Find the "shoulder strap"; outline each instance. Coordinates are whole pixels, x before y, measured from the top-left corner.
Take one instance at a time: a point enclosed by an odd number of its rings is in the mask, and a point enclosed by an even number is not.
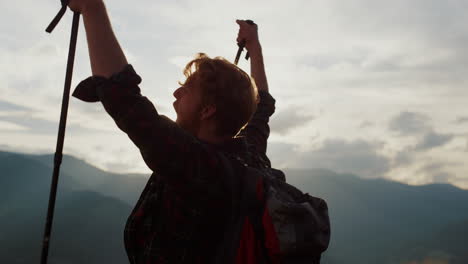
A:
[[[225,264],[234,263],[236,252],[234,249],[236,249],[240,239],[240,231],[242,227],[242,223],[240,222],[239,209],[239,203],[235,201],[240,201],[240,178],[235,176],[234,168],[224,153],[219,153],[220,160],[223,164],[224,168],[226,169],[226,173],[223,177],[231,196],[230,201],[230,205],[231,211],[229,217],[225,226],[225,232],[221,242],[218,248],[215,261],[216,264]]]
[[[265,234],[263,223],[263,215],[265,208],[265,204],[258,201],[257,197],[256,183],[261,179],[263,186],[263,192],[262,194],[265,200],[266,199],[265,190],[265,178],[259,174],[259,170],[254,169],[246,166],[246,172],[245,176],[247,181],[251,180],[251,190],[249,191],[250,195],[248,195],[249,199],[252,199],[256,201],[254,206],[248,210],[248,214],[252,224],[255,234],[258,239],[260,243],[260,249],[263,255],[263,259],[261,260],[260,264],[268,264],[272,263],[268,251],[266,247]]]
[[[230,190],[231,202],[231,213],[226,225],[224,237],[218,251],[215,263],[234,263],[240,241],[240,237],[245,218],[249,217],[255,233],[261,244],[261,251],[265,258],[264,263],[270,263],[268,253],[265,246],[265,237],[262,220],[264,206],[257,198],[256,186],[258,182],[262,177],[256,170],[247,166],[242,166],[240,162],[231,163],[224,153],[220,153],[220,157],[223,164],[226,169],[225,182],[228,186],[228,190]]]

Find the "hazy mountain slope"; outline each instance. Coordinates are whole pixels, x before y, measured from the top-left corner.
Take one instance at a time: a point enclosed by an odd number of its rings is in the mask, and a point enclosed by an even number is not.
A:
[[[130,206],[113,198],[103,196],[93,192],[76,192],[69,194],[65,197],[57,204],[57,216],[54,227],[55,233],[51,246],[51,258],[57,260],[57,263],[62,263],[65,259],[71,263],[128,263],[124,247],[123,236],[123,232],[126,220],[131,210]]]
[[[313,195],[321,197],[328,202],[332,227],[332,239],[328,253],[339,263],[384,263],[382,259],[389,259],[402,251],[401,244],[408,245],[405,249],[409,249],[412,245],[410,241],[423,241],[427,239],[434,239],[434,233],[452,224],[464,219],[468,219],[468,191],[462,190],[450,185],[437,184],[422,186],[411,186],[379,179],[365,180],[352,175],[341,175],[325,170],[286,170],[288,181]]]
[[[123,245],[123,230],[126,219],[130,212],[131,207],[117,199],[106,197],[94,192],[80,191],[82,192],[61,192],[57,198],[49,255],[50,259],[49,263],[127,263],[126,256]],[[47,197],[45,192],[36,196],[32,195],[28,199],[16,200],[10,211],[0,217],[2,228],[0,239],[0,263],[39,263],[47,206]]]
[[[332,237],[329,250],[324,255],[323,264],[393,263],[404,264],[437,263],[468,263],[467,251],[468,239],[468,191],[459,189],[453,186],[440,184],[421,186],[412,186],[380,179],[366,180],[353,175],[339,174],[324,169],[294,170],[285,170],[288,182],[313,195],[324,198],[328,202],[332,228]],[[105,172],[73,157],[65,156],[61,174],[51,251],[51,260],[57,263],[127,263],[123,247],[123,231],[125,220],[146,182],[147,175],[124,175]],[[47,206],[52,164],[50,155],[35,156],[0,152],[0,227],[0,263],[28,263],[37,262]]]
[[[73,181],[77,182],[84,187],[83,189],[95,191],[105,195],[119,199],[126,202],[130,205],[132,205],[136,202],[148,179],[149,175],[142,175],[134,174],[130,177],[126,174],[119,174],[106,172],[89,164],[84,161],[68,155],[64,155],[61,167],[61,171],[66,173]],[[38,161],[52,169],[53,167],[53,155],[30,155],[29,157]],[[61,175],[61,179],[66,177]]]
[[[431,236],[427,239],[414,238],[414,241],[404,243],[395,258],[395,263],[402,263],[407,264],[424,261],[428,262],[431,260],[436,263],[464,264],[468,263],[468,218],[466,220],[454,223],[446,226],[438,230],[431,232]]]
[[[9,197],[9,196],[22,195],[27,192],[34,192],[36,188],[32,187],[42,188],[50,185],[52,174],[51,168],[25,155],[5,152],[0,152],[0,188],[2,189],[2,193],[0,193],[0,198],[5,199]],[[82,184],[67,176],[67,172],[60,172],[65,175],[60,183],[65,188],[73,189],[74,188],[83,188]]]
[[[131,209],[129,205],[119,200],[88,191],[74,191],[78,189],[86,189],[85,183],[75,181],[67,172],[61,172],[50,249],[50,263],[127,263],[125,252],[123,246],[123,228]],[[0,152],[0,263],[22,263],[26,264],[39,262],[48,203],[52,169],[27,155],[12,153]]]

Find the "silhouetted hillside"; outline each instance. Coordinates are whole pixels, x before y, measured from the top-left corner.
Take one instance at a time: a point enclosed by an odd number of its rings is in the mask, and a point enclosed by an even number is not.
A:
[[[328,202],[332,226],[332,237],[330,247],[321,263],[328,264],[396,263],[403,264],[438,263],[468,264],[467,248],[468,242],[468,192],[449,185],[440,184],[421,186],[412,186],[380,179],[366,180],[353,175],[339,174],[323,169],[297,170],[285,170],[289,182],[312,195],[322,197]],[[51,263],[127,263],[123,243],[123,230],[126,218],[144,186],[148,175],[128,175],[105,172],[73,157],[65,156],[62,167],[50,254]],[[0,236],[0,263],[38,263],[46,212],[52,167],[52,155],[28,155],[0,152],[0,225],[2,229]]]
[[[85,184],[78,183],[64,170],[61,174],[61,183],[58,192],[49,256],[49,263],[128,263],[123,246],[123,230],[126,219],[131,209],[129,205],[119,200],[91,191],[75,191],[75,189],[83,189]],[[33,159],[28,155],[24,155],[0,152],[0,227],[0,263],[39,263],[49,194],[52,171],[49,167]]]
[[[392,263],[386,260],[412,258],[412,254],[404,252],[420,245],[424,241],[435,241],[439,239],[436,235],[448,227],[463,220],[468,220],[468,192],[447,184],[436,184],[421,186],[412,186],[380,179],[365,180],[349,174],[337,174],[328,170],[314,169],[316,170],[286,170],[289,182],[312,194],[323,198],[328,202],[332,228],[332,239],[329,250],[326,255],[336,261],[328,263]],[[459,247],[459,243],[448,243],[445,248],[440,247],[441,250],[455,249]],[[468,236],[455,236],[464,241],[464,245],[468,245]],[[468,263],[468,258],[464,257],[464,262],[456,263]]]
[[[110,173],[97,168],[81,160],[71,156],[64,155],[61,170],[68,173],[67,174],[72,181],[79,182],[80,189],[91,190],[98,192],[102,194],[122,200],[126,202],[130,205],[133,205],[137,200],[141,191],[145,184],[149,175],[143,175],[133,174],[130,178],[128,174],[122,174]],[[52,170],[53,168],[53,155],[29,155],[30,158],[40,162]],[[65,176],[60,178],[65,180]]]

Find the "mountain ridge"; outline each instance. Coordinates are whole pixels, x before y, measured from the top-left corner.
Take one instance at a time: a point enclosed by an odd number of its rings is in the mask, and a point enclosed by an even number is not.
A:
[[[427,259],[456,264],[468,263],[468,258],[462,247],[468,243],[468,238],[462,230],[468,230],[468,191],[446,184],[432,184],[420,186],[413,186],[383,179],[364,179],[352,174],[336,173],[327,169],[284,169],[288,182],[313,195],[324,198],[328,203],[332,229],[332,236],[329,249],[324,254],[322,264],[352,263],[375,263],[392,264],[422,263]],[[112,259],[112,263],[127,263],[124,250],[122,233],[125,221],[149,177],[143,174],[129,177],[124,174],[115,174],[101,170],[84,161],[65,155],[62,167],[57,200],[57,217],[54,223],[53,240],[55,244],[52,255],[58,263],[102,263]],[[38,254],[48,199],[52,169],[52,155],[35,155],[4,152],[0,151],[0,216],[0,224],[9,231],[0,233],[0,263],[30,263]],[[21,257],[25,249],[30,250],[32,258]],[[109,245],[105,245],[104,237],[110,237]]]

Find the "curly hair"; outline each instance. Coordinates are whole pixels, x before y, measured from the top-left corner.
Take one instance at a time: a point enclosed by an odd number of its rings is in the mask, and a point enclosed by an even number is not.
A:
[[[184,70],[184,74],[186,78],[185,82],[179,82],[180,86],[189,82],[196,81],[201,89],[202,101],[203,106],[210,104],[215,105],[216,109],[215,119],[216,125],[216,134],[219,136],[229,136],[234,137],[245,127],[252,117],[256,110],[259,99],[257,88],[253,79],[246,72],[222,57],[209,58],[205,53],[198,53],[195,58],[186,65]]]

